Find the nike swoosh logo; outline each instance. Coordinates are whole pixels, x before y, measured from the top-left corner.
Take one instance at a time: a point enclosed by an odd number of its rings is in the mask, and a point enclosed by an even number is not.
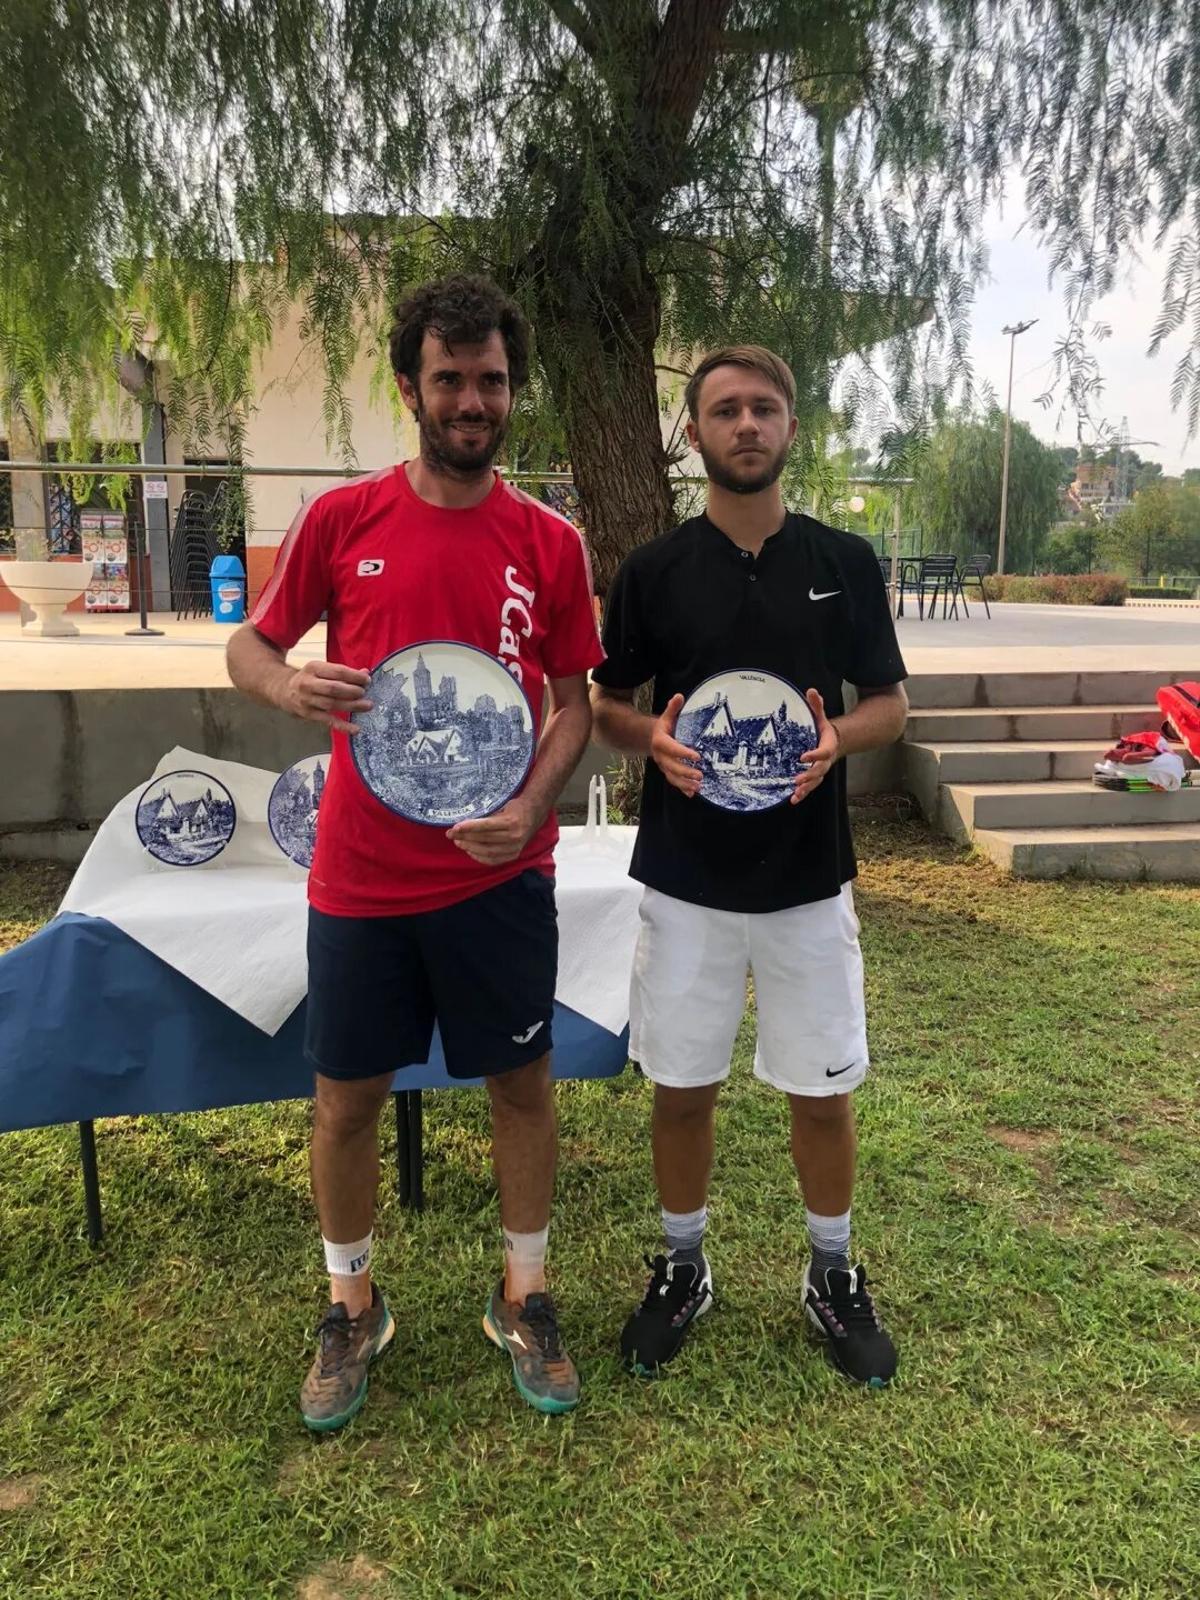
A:
[[[826,1069],[826,1074],[827,1078],[832,1078],[841,1075],[850,1070],[855,1064],[851,1063],[840,1069]]]
[[[810,601],[818,601],[835,596],[843,592],[839,590],[819,593],[810,587],[809,594]]]
[[[504,1336],[510,1343],[519,1347],[523,1350],[527,1350],[528,1348],[522,1336],[516,1332],[510,1333],[504,1330]]]
[[[541,1029],[544,1024],[541,1020],[534,1024],[523,1034],[512,1035],[513,1041],[522,1045],[531,1041],[535,1034]]]

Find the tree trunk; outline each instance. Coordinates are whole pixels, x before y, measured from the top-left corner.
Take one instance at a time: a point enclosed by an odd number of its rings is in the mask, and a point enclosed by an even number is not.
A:
[[[590,393],[576,384],[563,402],[565,431],[576,485],[584,508],[597,594],[604,597],[621,562],[635,547],[669,528],[672,521],[672,500],[662,439],[653,362],[648,360],[638,366],[622,364],[616,377]]]
[[[622,560],[634,547],[668,528],[672,519],[672,499],[662,435],[654,357],[658,323],[657,291],[650,277],[634,265],[631,282],[605,286],[602,293],[565,265],[559,251],[548,289],[539,296],[538,323],[549,335],[541,340],[543,362],[562,418],[573,474],[582,503],[597,592],[603,599]]]
[[[605,284],[602,298],[576,261],[565,261],[562,245],[554,251],[554,270],[540,273],[536,318],[542,362],[562,418],[575,483],[580,495],[596,593],[603,604],[619,565],[634,548],[667,529],[673,522],[673,501],[662,434],[654,356],[658,327],[658,291],[641,263],[633,260],[620,284]],[[644,763],[635,757],[621,759],[611,801],[626,822],[637,821]],[[641,687],[635,702],[645,713],[651,710],[650,684]]]

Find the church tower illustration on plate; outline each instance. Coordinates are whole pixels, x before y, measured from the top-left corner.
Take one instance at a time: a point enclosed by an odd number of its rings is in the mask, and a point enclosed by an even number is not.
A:
[[[417,724],[428,726],[436,721],[437,699],[433,690],[432,676],[424,660],[424,656],[420,654],[412,676]]]

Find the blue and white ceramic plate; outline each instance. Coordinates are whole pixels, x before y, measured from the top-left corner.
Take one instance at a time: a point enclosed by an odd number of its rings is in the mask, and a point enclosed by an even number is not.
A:
[[[269,798],[267,816],[271,834],[281,851],[299,866],[307,870],[311,865],[314,853],[318,812],[329,768],[329,754],[302,758],[278,777]]]
[[[708,677],[689,695],[680,713],[675,735],[678,742],[700,753],[702,770],[701,797],[724,810],[743,813],[769,809],[789,799],[804,756],[818,744],[815,721],[803,695],[790,681],[764,671],[734,670]]]
[[[507,668],[477,647],[432,639],[390,655],[373,670],[365,695],[374,703],[371,711],[353,715],[361,731],[348,742],[355,764],[366,786],[385,806],[410,821],[446,828],[460,821],[486,816],[501,808],[523,784],[534,755],[533,715],[527,698]]]
[[[203,864],[218,855],[230,840],[236,827],[236,809],[230,791],[213,776],[196,770],[180,770],[161,776],[150,783],[139,798],[135,819],[139,839],[148,852],[158,860],[174,866],[189,867]]]

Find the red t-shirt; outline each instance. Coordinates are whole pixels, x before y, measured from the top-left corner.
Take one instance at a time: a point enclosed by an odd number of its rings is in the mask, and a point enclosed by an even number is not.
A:
[[[588,553],[573,524],[498,477],[485,500],[470,509],[445,509],[428,503],[415,494],[403,465],[324,490],[304,505],[292,525],[250,620],[256,629],[285,652],[327,613],[327,660],[369,671],[396,650],[433,638],[474,645],[499,659],[521,683],[533,710],[535,738],[541,729],[545,680],[581,674],[606,659],[597,633]],[[308,897],[315,908],[330,915],[375,916],[416,913],[446,906],[486,890],[532,867],[550,871],[559,828],[553,812],[516,861],[499,867],[477,864],[438,829],[407,821],[388,809],[368,791],[348,750],[348,736],[335,732],[329,777],[322,798]]]

